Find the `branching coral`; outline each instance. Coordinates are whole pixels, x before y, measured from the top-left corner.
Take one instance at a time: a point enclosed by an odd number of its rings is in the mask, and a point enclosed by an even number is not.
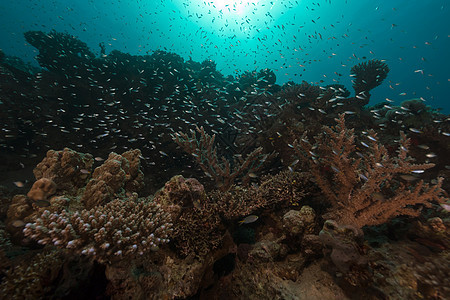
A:
[[[419,204],[430,207],[430,201],[442,201],[441,192],[441,186],[443,179],[439,178],[436,185],[428,185],[422,180],[414,185],[410,181],[402,182],[401,174],[413,176],[409,173],[421,173],[435,164],[412,164],[412,158],[407,155],[409,142],[405,135],[401,133],[400,145],[397,157],[390,157],[385,147],[377,142],[377,134],[372,130],[368,131],[366,136],[367,141],[361,141],[362,145],[367,148],[363,153],[356,151],[354,130],[345,128],[345,114],[341,114],[335,128],[323,127],[324,133],[314,138],[317,144],[313,145],[307,140],[305,132],[300,142],[296,141],[293,146],[302,155],[309,157],[310,170],[319,186],[332,205],[331,212],[325,217],[333,219],[342,224],[350,224],[360,228],[366,225],[379,225],[398,215],[404,215],[417,216],[421,211],[413,206]]]
[[[200,138],[198,139],[195,132],[191,129],[191,136],[184,133],[177,133],[173,136],[173,140],[186,152],[193,155],[200,166],[207,176],[213,178],[220,190],[224,191],[228,190],[236,179],[240,178],[244,184],[248,184],[252,175],[260,170],[267,159],[272,157],[275,153],[269,154],[262,154],[263,148],[260,147],[251,152],[245,159],[239,156],[231,163],[223,157],[219,159],[217,155],[217,150],[214,145],[215,135],[211,136],[206,133],[203,127],[196,127],[197,132],[200,133]]]
[[[389,71],[389,67],[383,61],[374,59],[366,62],[359,63],[351,68],[351,76],[354,76],[353,87],[357,95],[363,92],[367,92],[381,84],[384,79],[386,78]],[[367,99],[368,102],[368,96]]]
[[[169,214],[164,211],[158,204],[134,197],[124,201],[117,199],[102,206],[98,206],[92,209],[74,213],[64,210],[58,214],[45,210],[35,222],[26,224],[24,234],[36,240],[41,244],[51,244],[64,249],[70,249],[77,253],[94,256],[100,262],[110,261],[117,257],[132,256],[156,249],[160,244],[167,243],[172,229],[172,225]]]
[[[202,257],[219,247],[222,241],[224,231],[221,227],[221,222],[217,210],[217,206],[212,203],[203,203],[202,207],[198,208],[193,207],[193,208],[183,213],[177,220],[174,226],[173,239],[177,248],[183,256],[188,256],[189,254],[193,254],[198,257]]]
[[[258,190],[254,187],[245,187],[233,185],[228,191],[212,191],[209,195],[214,202],[218,204],[221,213],[225,219],[230,220],[241,218],[245,216],[250,214],[260,208],[264,207],[266,204],[266,199],[261,198]]]
[[[173,177],[166,183],[164,187],[155,194],[154,201],[164,206],[166,210],[171,212],[174,225],[173,228],[173,240],[176,247],[183,256],[194,254],[200,257],[205,255],[219,246],[222,240],[223,230],[220,226],[220,220],[218,212],[218,206],[209,200],[204,189],[203,185],[194,178],[185,179],[181,174]]]

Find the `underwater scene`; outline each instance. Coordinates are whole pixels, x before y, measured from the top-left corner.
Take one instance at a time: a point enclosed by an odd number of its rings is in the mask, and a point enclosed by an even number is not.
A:
[[[356,0],[77,0],[19,0],[0,2],[0,299],[362,299],[449,299],[450,291],[450,101],[450,20],[448,0],[407,1]]]

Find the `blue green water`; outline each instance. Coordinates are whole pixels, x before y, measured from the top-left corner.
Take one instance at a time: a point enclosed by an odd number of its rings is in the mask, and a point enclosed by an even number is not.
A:
[[[211,59],[217,62],[218,69],[224,74],[239,74],[246,70],[269,68],[274,70],[280,85],[290,80],[298,83],[302,81],[327,84],[338,82],[351,87],[349,73],[351,66],[365,60],[374,58],[386,60],[391,70],[386,81],[372,92],[371,104],[379,102],[387,98],[394,100],[395,105],[406,99],[423,97],[428,105],[442,108],[446,114],[450,111],[448,101],[450,59],[448,54],[450,43],[448,27],[450,28],[448,1],[442,0],[410,1],[367,1],[363,0],[289,1],[278,0],[268,1],[189,1],[185,0],[159,1],[106,1],[94,0],[62,1],[34,1],[19,0],[15,1],[3,1],[0,5],[0,49],[8,55],[18,56],[32,63],[37,51],[25,42],[23,33],[32,30],[67,32],[86,42],[91,49],[100,55],[99,43],[105,42],[107,54],[114,49],[133,54],[151,53],[158,49],[174,52],[180,55],[186,60],[191,57],[196,61]]]

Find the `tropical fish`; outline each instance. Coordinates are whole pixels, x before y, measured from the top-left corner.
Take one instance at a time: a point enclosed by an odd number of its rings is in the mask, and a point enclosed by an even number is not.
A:
[[[17,182],[13,182],[16,186],[20,188],[24,187],[24,183],[20,181],[15,181]]]
[[[259,217],[256,215],[250,215],[246,217],[240,221],[238,222],[241,224],[247,224],[252,223],[258,220]]]

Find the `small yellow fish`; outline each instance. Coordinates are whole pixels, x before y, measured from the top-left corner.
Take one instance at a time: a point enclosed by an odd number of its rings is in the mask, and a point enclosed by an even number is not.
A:
[[[373,199],[377,201],[384,201],[385,199],[384,195],[383,194],[379,192],[376,192],[372,194]]]
[[[10,224],[14,227],[16,227],[16,228],[25,226],[25,222],[24,222],[21,220],[16,220],[14,221]]]
[[[20,188],[24,187],[24,183],[20,181],[17,181],[13,183],[15,184],[15,185]]]
[[[421,145],[416,146],[421,149],[428,150],[429,148],[429,146],[424,144],[419,144]]]

